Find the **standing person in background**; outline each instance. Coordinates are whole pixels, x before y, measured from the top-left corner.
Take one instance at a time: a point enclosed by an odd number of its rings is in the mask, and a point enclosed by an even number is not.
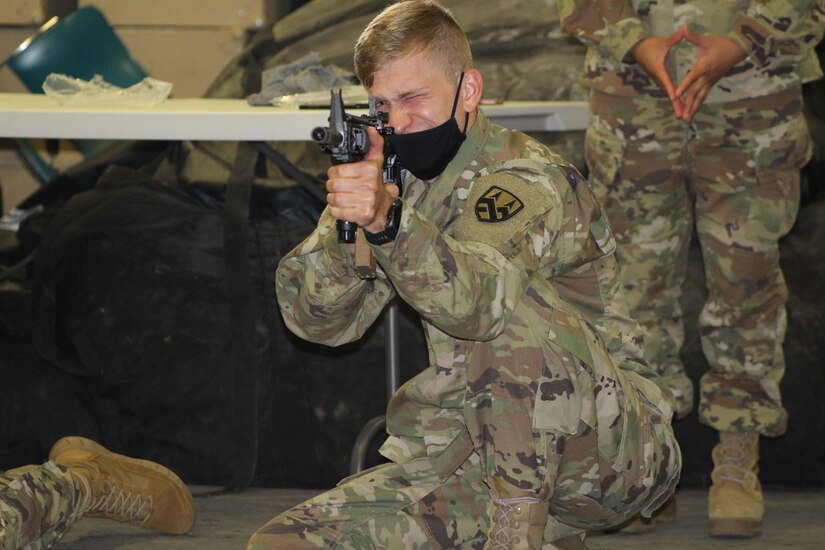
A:
[[[584,81],[591,89],[591,116],[584,146],[591,183],[602,201],[618,243],[617,256],[632,315],[643,326],[646,359],[664,377],[678,401],[678,418],[691,411],[694,391],[678,355],[683,342],[682,314],[679,303],[692,233],[696,232],[703,256],[708,297],[699,318],[702,348],[711,368],[700,380],[699,421],[719,431],[721,437],[712,454],[714,466],[709,497],[709,534],[717,536],[755,536],[762,531],[763,503],[758,474],[758,435],[777,437],[786,431],[787,414],[781,403],[779,384],[785,370],[782,347],[786,325],[785,306],[787,291],[779,264],[778,240],[790,230],[798,209],[800,169],[811,156],[808,130],[802,113],[801,84],[823,76],[814,49],[824,33],[825,11],[822,0],[614,0],[556,0],[562,26],[589,46]]]

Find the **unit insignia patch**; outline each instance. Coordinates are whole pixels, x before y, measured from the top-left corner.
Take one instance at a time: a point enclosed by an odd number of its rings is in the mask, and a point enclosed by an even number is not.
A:
[[[475,211],[477,219],[482,222],[489,223],[501,222],[509,219],[523,209],[524,203],[518,198],[509,192],[497,186],[492,186],[478,199],[475,205]]]

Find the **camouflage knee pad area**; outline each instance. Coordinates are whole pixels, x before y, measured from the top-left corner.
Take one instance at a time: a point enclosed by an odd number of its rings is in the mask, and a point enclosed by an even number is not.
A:
[[[341,548],[357,550],[400,547],[414,549],[447,548],[484,548],[489,525],[488,510],[490,491],[483,481],[478,459],[476,455],[445,480],[440,479],[433,469],[428,457],[416,458],[404,464],[384,464],[346,479],[333,489],[300,504],[276,517],[257,531],[250,540],[246,550]],[[672,493],[678,480],[681,461],[678,447],[668,424],[663,419],[656,423],[647,423],[640,443],[658,454],[647,468],[633,476],[620,474],[613,470],[613,461],[599,457],[596,431],[589,429],[565,442],[570,457],[561,463],[545,534],[545,541],[550,541],[591,528],[602,528],[615,525],[645,509],[654,509]]]
[[[428,458],[419,458],[404,464],[383,464],[344,480],[335,488],[296,506],[267,523],[249,541],[248,550],[261,550],[317,548],[371,549],[385,544],[412,549],[461,547],[482,548],[486,539],[487,523],[487,489],[481,482],[478,470],[459,471],[442,482],[432,469]]]

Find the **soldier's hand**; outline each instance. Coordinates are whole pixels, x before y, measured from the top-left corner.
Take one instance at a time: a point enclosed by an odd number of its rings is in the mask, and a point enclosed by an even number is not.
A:
[[[746,52],[734,41],[728,37],[716,35],[704,35],[695,33],[686,27],[682,28],[684,38],[696,46],[699,51],[699,55],[696,62],[676,89],[676,94],[682,101],[684,109],[680,117],[686,122],[690,121],[701,106],[710,91],[716,82],[728,73],[733,66],[746,57]]]
[[[631,54],[642,67],[666,93],[677,116],[681,118],[683,107],[666,67],[666,59],[672,47],[683,39],[683,29],[665,37],[648,37],[638,42],[631,50]]]
[[[398,192],[396,185],[384,185],[382,174],[384,139],[374,127],[367,127],[371,147],[366,156],[359,162],[332,165],[328,171],[328,179],[326,184],[327,200],[331,213],[336,219],[353,222],[371,232],[378,232],[384,229],[389,208]]]

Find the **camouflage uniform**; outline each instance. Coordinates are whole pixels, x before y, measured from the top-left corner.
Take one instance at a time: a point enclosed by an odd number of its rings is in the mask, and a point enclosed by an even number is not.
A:
[[[78,512],[77,504],[81,498],[80,489],[66,467],[48,462],[40,466],[27,466],[8,471],[0,476],[0,549],[15,550],[25,547],[29,550],[37,550],[49,548],[57,542],[81,516]]]
[[[693,228],[701,245],[709,296],[699,317],[702,347],[711,368],[701,379],[699,414],[701,422],[721,431],[753,431],[776,437],[786,430],[787,414],[780,401],[779,382],[784,373],[783,343],[787,289],[779,266],[778,240],[791,229],[799,205],[799,170],[811,156],[808,131],[802,113],[801,84],[822,76],[814,48],[821,38],[825,13],[822,1],[788,0],[643,0],[605,4],[588,0],[557,0],[562,25],[589,45],[584,80],[591,88],[591,116],[584,146],[591,183],[602,201],[618,242],[617,256],[632,316],[643,326],[647,361],[664,377],[678,401],[677,415],[684,416],[693,406],[693,389],[678,355],[683,342],[682,314],[679,303]],[[690,124],[676,118],[665,93],[628,54],[632,46],[647,36],[668,36],[685,24],[698,33],[728,36],[749,55],[717,82]],[[693,44],[683,41],[672,48],[666,65],[677,86],[698,57]]]
[[[407,177],[403,194],[404,207],[398,236],[393,243],[372,247],[380,268],[376,281],[358,280],[349,251],[337,241],[334,220],[326,213],[311,236],[283,259],[277,273],[278,302],[288,327],[304,339],[335,346],[360,338],[396,294],[413,306],[421,316],[429,347],[430,366],[403,386],[392,398],[387,413],[388,438],[381,453],[392,461],[342,482],[338,487],[284,513],[259,530],[248,544],[251,550],[326,546],[348,548],[481,548],[486,538],[489,499],[535,498],[551,502],[545,542],[574,532],[616,524],[642,510],[655,509],[674,489],[682,461],[670,427],[672,395],[640,357],[638,326],[629,320],[618,282],[612,235],[593,193],[576,170],[535,140],[489,123],[481,113],[456,157],[438,179],[430,183]]]

